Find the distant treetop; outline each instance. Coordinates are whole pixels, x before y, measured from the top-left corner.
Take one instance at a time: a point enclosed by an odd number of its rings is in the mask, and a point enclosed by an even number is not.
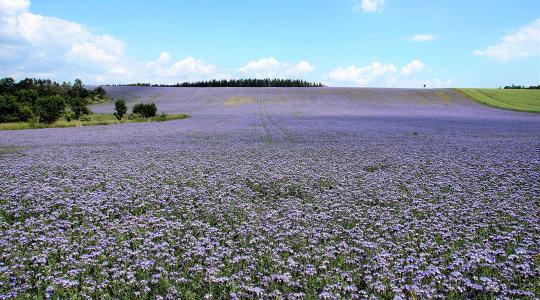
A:
[[[504,89],[540,89],[540,84],[536,86],[532,85],[528,87],[527,88],[524,84],[523,86],[517,85],[512,84],[511,86],[505,86]]]
[[[325,87],[323,84],[296,79],[293,80],[289,79],[270,79],[230,79],[203,81],[178,83],[174,84],[157,84],[143,83],[121,84],[118,86],[141,86],[164,87]]]

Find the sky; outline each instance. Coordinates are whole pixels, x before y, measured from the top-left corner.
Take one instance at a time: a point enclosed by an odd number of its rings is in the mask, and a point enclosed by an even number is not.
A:
[[[18,80],[28,77],[48,78],[60,81],[72,81],[79,77],[87,84],[111,84],[141,82],[164,83],[229,78],[296,78],[323,83],[330,86],[387,87],[472,87],[497,87],[511,84],[540,85],[540,0],[501,1],[485,0],[466,1],[458,0],[280,0],[270,1],[158,0],[154,1],[112,0],[0,0],[0,77],[12,77]]]

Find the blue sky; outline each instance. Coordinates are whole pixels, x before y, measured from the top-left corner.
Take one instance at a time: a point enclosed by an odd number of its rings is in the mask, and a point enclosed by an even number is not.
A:
[[[0,0],[0,76],[10,76],[20,79],[28,76],[47,77],[59,80],[72,80],[78,76],[88,83],[158,82],[167,83],[215,78],[274,77],[300,78],[325,83],[332,86],[364,86],[421,87],[424,83],[431,87],[496,87],[507,84],[540,84],[540,1],[429,1],[405,0],[219,1],[121,1]]]

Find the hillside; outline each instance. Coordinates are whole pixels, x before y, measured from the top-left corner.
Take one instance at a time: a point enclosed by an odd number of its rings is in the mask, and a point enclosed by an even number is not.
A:
[[[112,86],[106,88],[108,95],[115,98],[125,98],[129,106],[139,102],[155,102],[160,110],[167,113],[187,113],[192,115],[203,114],[222,115],[238,115],[243,116],[257,114],[262,108],[270,114],[299,117],[304,116],[414,116],[435,117],[439,116],[464,117],[491,117],[495,118],[516,116],[516,113],[491,108],[472,101],[460,92],[452,89],[398,89],[376,88],[177,88],[155,87],[130,87]],[[103,113],[110,113],[113,109],[112,103],[105,103],[90,107],[94,112]]]

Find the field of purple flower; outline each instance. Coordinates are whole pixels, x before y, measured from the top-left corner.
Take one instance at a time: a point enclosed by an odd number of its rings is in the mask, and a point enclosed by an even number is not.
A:
[[[190,113],[190,119],[166,122],[0,132],[0,299],[24,298],[127,299],[314,299],[373,298],[394,299],[417,298],[540,298],[540,116],[483,107],[450,90],[348,89],[226,89],[108,87],[108,95],[125,97],[131,104],[143,100],[155,101],[159,109],[169,113]],[[110,103],[92,107],[95,112],[110,112]]]

